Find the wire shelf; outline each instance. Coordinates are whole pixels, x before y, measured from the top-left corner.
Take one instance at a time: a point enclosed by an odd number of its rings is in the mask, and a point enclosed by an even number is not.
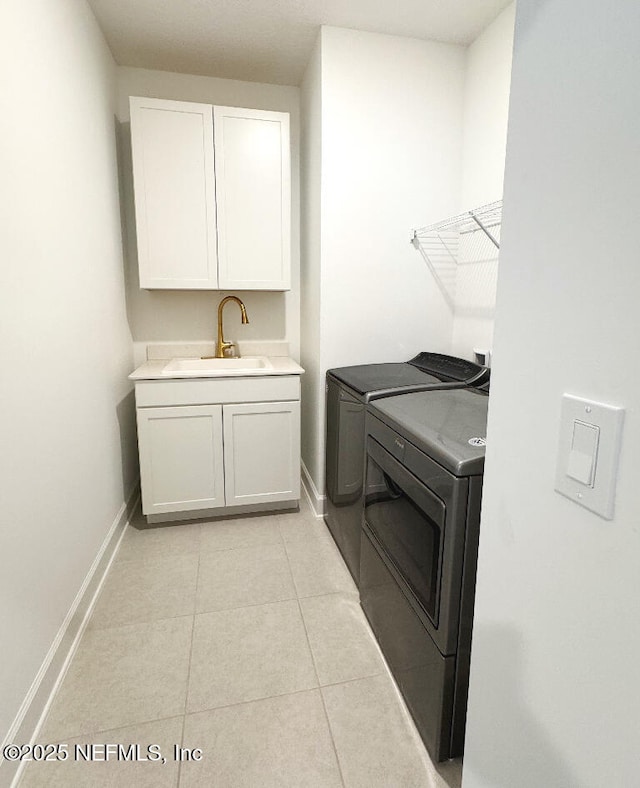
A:
[[[454,308],[456,304],[459,267],[473,265],[491,270],[496,266],[499,247],[502,212],[502,201],[500,200],[413,231],[411,242],[420,253],[429,267],[449,305]]]

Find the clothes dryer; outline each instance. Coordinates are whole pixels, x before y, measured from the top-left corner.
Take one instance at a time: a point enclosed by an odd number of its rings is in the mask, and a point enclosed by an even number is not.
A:
[[[488,394],[479,387],[449,390],[434,390],[391,397],[369,405],[366,420],[366,472],[360,572],[360,602],[432,759],[439,761],[462,755],[464,742],[486,432]]]

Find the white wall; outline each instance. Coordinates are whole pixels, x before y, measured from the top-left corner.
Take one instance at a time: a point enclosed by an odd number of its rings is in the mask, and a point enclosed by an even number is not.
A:
[[[422,225],[433,212],[454,213],[458,204],[461,175],[462,95],[464,76],[464,49],[460,46],[326,27],[322,29],[322,364],[328,367],[367,362],[404,360],[422,349],[449,350],[452,320],[451,312],[426,267],[409,242],[411,228]]]
[[[464,129],[462,153],[463,174],[460,210],[465,210],[497,200],[502,198],[506,146],[515,13],[515,3],[511,3],[482,33],[467,49],[464,97]]]
[[[2,481],[0,543],[1,657],[0,664],[0,739],[4,738],[109,529],[136,481],[133,396],[126,377],[131,370],[131,338],[126,319],[116,156],[115,63],[84,0],[6,0],[0,30],[1,113],[0,118],[0,202],[2,206],[0,316],[2,356],[0,477]]]
[[[463,788],[530,788],[626,786],[638,785],[638,731],[640,727],[640,513],[637,478],[640,461],[639,369],[638,364],[640,269],[638,262],[638,206],[640,202],[640,70],[640,4],[627,0],[605,6],[595,0],[518,0],[505,183],[505,204],[497,304],[494,369],[490,410]],[[606,521],[553,492],[561,396],[565,391],[626,407],[626,413],[614,520]]]
[[[316,43],[302,82],[300,95],[301,113],[301,228],[301,296],[300,313],[301,335],[301,363],[306,372],[302,377],[301,418],[302,458],[311,464],[307,471],[312,478],[319,479],[319,464],[316,452],[321,440],[322,420],[317,416],[324,411],[324,390],[320,385],[322,374],[320,367],[321,335],[320,330],[321,286],[321,183],[322,148],[321,139],[322,115],[321,74],[321,56],[320,35]]]
[[[507,129],[515,7],[515,3],[507,7],[467,49],[464,97],[464,109],[462,159],[462,187],[459,211],[466,211],[502,198]],[[465,358],[473,358],[473,347],[491,349],[493,341],[493,327],[498,263],[496,250],[487,239],[470,258],[479,261],[458,267],[456,286],[455,315],[453,323],[452,352]]]
[[[251,324],[241,327],[239,314],[229,312],[225,317],[226,336],[233,340],[275,339],[289,341],[291,355],[298,360],[300,351],[299,204],[299,88],[262,84],[133,68],[120,67],[118,71],[119,119],[122,125],[123,181],[125,185],[127,224],[127,308],[136,347],[136,361],[141,361],[147,343],[162,341],[213,341],[217,328],[217,305],[227,292],[217,291],[158,291],[140,290],[137,266],[130,157],[129,96],[133,95],[289,112],[291,137],[292,255],[292,289],[285,293],[237,291],[246,305]],[[255,254],[261,254],[258,246]]]
[[[456,211],[461,180],[462,106],[465,50],[461,47],[324,26],[321,32],[321,174],[310,183],[315,190],[321,182],[320,296],[320,359],[306,383],[307,395],[317,404],[313,424],[305,423],[303,458],[319,492],[324,489],[324,375],[327,368],[367,362],[405,360],[422,349],[449,351],[453,316],[432,276],[409,242],[411,228],[425,223],[429,214]],[[318,93],[317,65],[313,65],[313,90]]]

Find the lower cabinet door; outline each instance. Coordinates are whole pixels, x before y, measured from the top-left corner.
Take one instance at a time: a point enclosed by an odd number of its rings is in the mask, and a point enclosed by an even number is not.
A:
[[[203,405],[173,407],[141,408],[137,409],[142,498],[142,508],[145,515],[169,512],[205,509],[224,506],[224,479],[222,425],[222,405]]]
[[[286,402],[262,403],[224,405],[225,489],[226,506],[294,500],[300,498],[300,402]]]

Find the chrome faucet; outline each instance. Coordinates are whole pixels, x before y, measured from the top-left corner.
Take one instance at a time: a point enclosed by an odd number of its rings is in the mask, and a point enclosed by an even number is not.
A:
[[[218,307],[218,326],[215,358],[224,358],[226,349],[233,347],[234,343],[225,341],[223,335],[223,309],[226,303],[233,301],[237,303],[241,312],[241,320],[242,324],[248,324],[249,322],[245,306],[241,300],[235,296],[231,295],[223,298]]]

